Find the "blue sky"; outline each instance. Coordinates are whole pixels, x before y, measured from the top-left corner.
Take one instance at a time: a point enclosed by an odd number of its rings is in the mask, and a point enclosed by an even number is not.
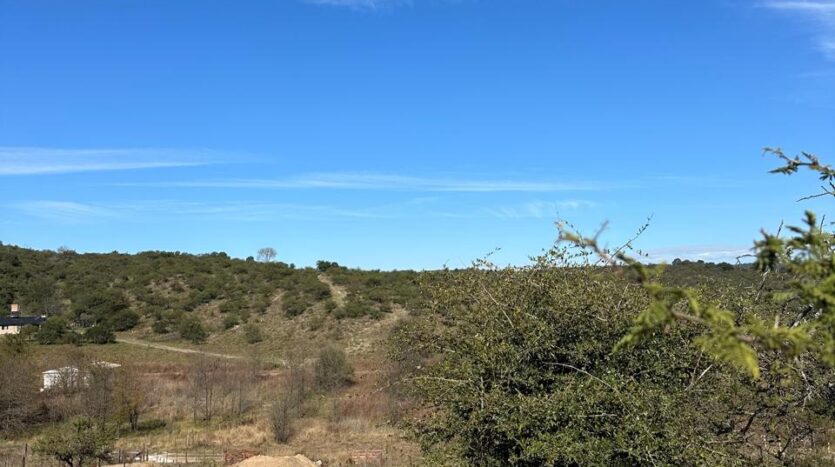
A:
[[[192,252],[226,251],[242,258],[269,244],[277,249],[281,260],[307,266],[324,257],[351,266],[380,268],[460,266],[499,247],[498,262],[518,264],[550,245],[556,235],[553,223],[559,216],[590,232],[609,220],[608,242],[627,238],[651,215],[653,224],[638,244],[656,259],[682,257],[725,260],[746,250],[761,228],[776,229],[781,220],[798,221],[804,209],[832,210],[824,201],[799,204],[794,201],[816,187],[814,178],[767,175],[775,161],[760,154],[763,146],[780,146],[790,153],[806,150],[835,161],[835,1],[335,0],[200,0],[0,0],[0,241],[37,248],[68,246],[79,251],[178,250]]]

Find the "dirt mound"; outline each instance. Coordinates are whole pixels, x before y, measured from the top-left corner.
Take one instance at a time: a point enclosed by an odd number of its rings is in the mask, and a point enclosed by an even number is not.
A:
[[[238,467],[313,467],[318,465],[303,455],[297,455],[295,456],[278,457],[262,456],[255,456],[237,464]]]

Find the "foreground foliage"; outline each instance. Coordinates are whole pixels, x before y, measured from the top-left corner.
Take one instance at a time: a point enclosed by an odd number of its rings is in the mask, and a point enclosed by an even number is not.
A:
[[[808,213],[805,228],[790,228],[790,239],[768,234],[757,246],[757,268],[726,265],[709,281],[672,274],[682,263],[669,269],[644,265],[629,256],[631,243],[613,251],[599,247],[596,237],[587,238],[562,228],[560,243],[525,267],[500,268],[482,260],[466,271],[450,271],[426,283],[432,310],[401,330],[393,357],[406,369],[403,380],[421,407],[409,424],[434,463],[485,465],[734,465],[761,462],[818,464],[832,435],[835,377],[832,370],[835,281],[832,236]],[[832,171],[816,161],[785,158],[789,173],[802,166],[822,171],[824,180],[832,181]]]

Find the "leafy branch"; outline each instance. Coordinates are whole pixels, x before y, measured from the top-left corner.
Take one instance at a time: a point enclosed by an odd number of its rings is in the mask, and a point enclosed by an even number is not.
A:
[[[813,213],[807,211],[803,227],[791,226],[787,228],[791,235],[788,239],[763,232],[763,239],[755,243],[756,266],[763,274],[780,269],[791,278],[789,290],[772,296],[780,304],[794,303],[803,308],[801,318],[788,325],[779,323],[779,316],[772,325],[758,317],[748,316],[741,324],[733,312],[702,301],[692,289],[665,285],[657,278],[664,267],[650,267],[625,253],[632,249],[633,238],[623,247],[613,250],[600,246],[600,231],[594,237],[585,237],[559,223],[560,240],[592,252],[605,265],[621,265],[630,268],[651,301],[646,309],[637,316],[631,329],[617,344],[616,349],[632,345],[676,322],[686,322],[705,329],[694,341],[702,350],[716,358],[744,369],[754,378],[760,378],[759,351],[773,350],[791,359],[809,351],[830,364],[835,365],[835,259],[832,233],[825,231]],[[803,199],[835,195],[835,170],[807,152],[791,159],[780,150],[767,148],[766,152],[774,154],[786,164],[771,173],[793,174],[802,169],[812,170],[823,181],[822,192]]]
[[[785,164],[770,171],[772,173],[790,175],[797,173],[799,170],[804,169],[817,173],[820,180],[825,183],[821,187],[821,192],[816,194],[803,197],[799,201],[828,196],[835,196],[835,170],[829,165],[821,163],[818,157],[810,153],[804,152],[792,158],[788,156],[779,148],[770,148],[764,148],[765,153],[772,154],[779,158]]]

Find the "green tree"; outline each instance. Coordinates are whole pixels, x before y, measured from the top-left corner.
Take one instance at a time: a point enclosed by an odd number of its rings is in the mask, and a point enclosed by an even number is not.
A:
[[[116,338],[112,330],[108,327],[104,325],[96,325],[87,329],[84,333],[84,341],[89,343],[101,345],[115,342]]]
[[[107,461],[116,437],[112,429],[104,425],[94,422],[91,418],[80,417],[62,425],[48,430],[39,438],[34,446],[35,451],[54,458],[68,467],[82,467],[90,462],[99,460]]]
[[[38,331],[35,335],[36,340],[41,344],[57,344],[64,343],[71,339],[72,330],[70,330],[66,319],[61,316],[54,316],[49,318],[43,323]]]

